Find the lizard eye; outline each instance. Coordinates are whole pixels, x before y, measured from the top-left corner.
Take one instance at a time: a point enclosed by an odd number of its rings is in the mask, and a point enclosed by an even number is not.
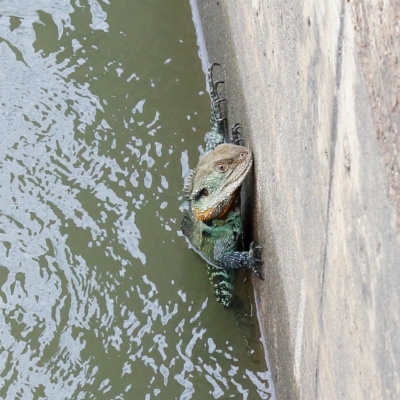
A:
[[[239,154],[239,158],[240,160],[244,160],[246,156],[246,155],[244,152]]]
[[[228,169],[228,165],[225,163],[220,163],[215,166],[216,171],[220,172],[224,172]]]

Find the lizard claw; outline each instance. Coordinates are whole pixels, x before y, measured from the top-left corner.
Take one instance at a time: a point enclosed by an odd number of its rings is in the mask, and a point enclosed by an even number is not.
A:
[[[231,128],[231,130],[235,130],[242,127],[240,123],[235,123]]]
[[[252,243],[251,241],[250,248],[250,252],[253,254],[255,250],[259,250],[263,248],[262,247],[258,245],[259,244],[255,241],[253,241]]]
[[[252,267],[252,271],[255,275],[259,276],[257,277],[264,281],[264,278],[261,272],[261,271],[254,267],[253,269]]]
[[[231,142],[237,144],[241,142],[239,141],[245,140],[240,137],[240,133],[238,131],[239,129],[243,129],[240,123],[235,123],[231,128]]]
[[[220,66],[220,64],[215,62],[213,64],[212,62],[209,66],[209,69],[211,69],[215,66]]]
[[[257,258],[255,253],[257,253],[263,248],[257,244],[258,243],[254,241],[250,244],[250,248],[249,252],[251,259],[251,264],[252,262],[251,268],[252,272],[256,275],[262,280],[264,280],[261,271],[257,268],[257,264],[262,264],[262,260],[258,258]]]
[[[210,65],[209,63],[208,69],[209,73],[210,83],[212,83],[212,76],[213,68],[216,66],[220,67],[220,64],[218,63],[211,63]]]

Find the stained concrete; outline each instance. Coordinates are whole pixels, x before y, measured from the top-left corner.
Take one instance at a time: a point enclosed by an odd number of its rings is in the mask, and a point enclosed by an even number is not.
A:
[[[198,2],[209,58],[222,64],[220,75],[224,79],[230,122],[242,122],[247,141],[254,152],[255,162],[253,183],[254,197],[249,186],[247,202],[251,204],[253,234],[263,247],[265,282],[253,279],[265,342],[279,399],[400,399],[400,308],[399,299],[400,277],[400,137],[400,4],[393,0],[341,1],[223,0],[215,1],[203,0]]]

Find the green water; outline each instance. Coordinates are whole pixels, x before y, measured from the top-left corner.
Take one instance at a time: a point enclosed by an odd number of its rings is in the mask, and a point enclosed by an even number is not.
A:
[[[243,316],[252,309],[244,291],[242,297],[245,304],[240,312],[224,309],[216,303],[203,261],[191,251],[179,233],[181,220],[183,175],[197,163],[204,134],[209,128],[209,103],[189,3],[175,0],[102,0],[2,0],[0,7],[0,399],[198,399],[216,398],[271,399],[269,378],[257,332],[251,325],[254,319]]]

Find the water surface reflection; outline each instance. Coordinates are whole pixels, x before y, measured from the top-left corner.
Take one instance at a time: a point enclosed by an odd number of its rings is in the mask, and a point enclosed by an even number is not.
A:
[[[158,397],[166,399],[243,398],[270,398],[268,376],[255,333],[244,332],[234,312],[223,310],[214,300],[203,264],[179,236],[182,179],[189,157],[197,161],[199,144],[208,128],[209,105],[188,4],[176,1],[121,1],[111,5],[107,0],[7,1],[0,2],[0,176],[1,182],[0,203],[0,397],[6,399],[147,399]]]

